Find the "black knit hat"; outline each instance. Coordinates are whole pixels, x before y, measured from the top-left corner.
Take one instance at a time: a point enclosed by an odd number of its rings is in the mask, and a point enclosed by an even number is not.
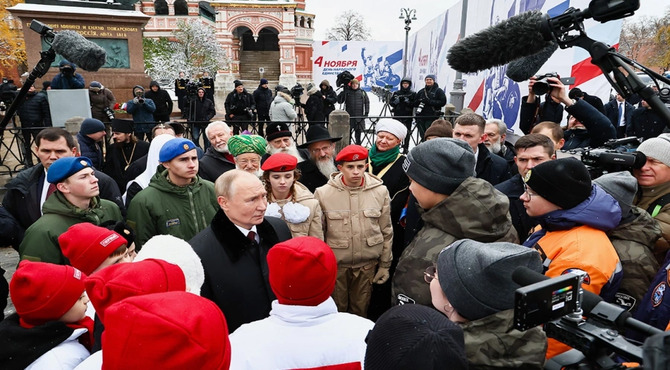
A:
[[[287,124],[282,122],[272,122],[267,125],[266,130],[266,140],[269,142],[275,139],[282,137],[291,137],[292,135]]]
[[[524,177],[524,182],[535,192],[550,202],[564,209],[571,209],[587,199],[591,193],[592,185],[589,173],[585,165],[580,161],[574,158],[563,158],[561,159],[544,162],[528,171]]]
[[[403,168],[408,177],[422,186],[436,193],[450,195],[469,177],[475,176],[475,157],[473,151],[466,142],[450,138],[437,138],[421,143],[412,149],[404,161]]]
[[[446,316],[432,308],[423,305],[408,304],[393,307],[384,313],[377,321],[374,327],[369,333],[366,339],[367,345],[364,367],[368,370],[419,369],[425,370],[446,368],[454,370],[467,369],[467,359],[465,354],[464,335],[460,326],[449,320]]]

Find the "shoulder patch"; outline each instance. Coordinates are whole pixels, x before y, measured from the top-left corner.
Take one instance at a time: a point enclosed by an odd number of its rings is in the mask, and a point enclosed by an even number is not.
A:
[[[614,303],[627,311],[629,311],[635,306],[637,299],[625,293],[618,292],[615,294],[615,298]]]
[[[415,304],[415,300],[409,297],[404,294],[399,294],[397,295],[398,303],[399,305],[410,304]]]
[[[666,291],[667,286],[665,282],[660,282],[654,289],[651,296],[652,306],[654,308],[660,305],[662,302],[664,295],[665,289]]]
[[[180,219],[178,218],[173,218],[175,219],[170,219],[166,221],[166,227],[171,227],[180,225]]]

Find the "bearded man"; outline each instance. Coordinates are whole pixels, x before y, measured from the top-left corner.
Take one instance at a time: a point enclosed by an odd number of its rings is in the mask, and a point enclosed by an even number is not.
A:
[[[230,170],[235,169],[235,161],[228,148],[228,141],[231,137],[232,133],[232,129],[224,121],[214,121],[207,126],[205,130],[205,134],[211,144],[199,162],[199,175],[204,179],[213,182],[222,174]]]
[[[299,163],[309,159],[309,153],[307,149],[298,149],[287,124],[283,122],[273,122],[268,124],[266,131],[266,139],[268,143],[267,148],[267,152],[263,157],[262,162],[264,162],[270,155],[278,153],[284,153],[289,154],[295,157]]]
[[[506,141],[507,126],[502,120],[496,119],[491,119],[486,121],[485,132],[487,134],[487,138],[484,143],[491,153],[496,154],[506,160],[510,174],[510,177],[518,173],[514,158],[516,154],[514,146]]]
[[[126,189],[127,182],[130,180],[127,175],[128,170],[131,164],[138,159],[148,154],[150,143],[145,141],[138,141],[136,137],[133,133],[133,121],[118,119],[113,119],[111,123],[113,143],[106,154],[104,168],[104,172],[115,180],[120,189]]]
[[[300,182],[306,186],[313,193],[317,188],[326,184],[331,174],[338,171],[335,162],[336,151],[334,143],[341,140],[341,137],[331,137],[329,131],[324,127],[320,125],[310,125],[306,135],[306,142],[298,147],[309,149],[309,159],[297,164],[301,172],[301,177]]]
[[[240,169],[253,174],[260,178],[263,172],[260,168],[262,155],[266,154],[267,142],[264,138],[258,135],[233,135],[228,141],[228,147],[230,151],[230,154],[234,156],[235,160],[236,169]]]

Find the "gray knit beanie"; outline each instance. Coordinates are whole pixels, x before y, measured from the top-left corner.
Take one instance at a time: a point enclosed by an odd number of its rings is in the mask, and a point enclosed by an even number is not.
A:
[[[655,159],[663,163],[670,168],[670,134],[662,134],[657,137],[648,139],[640,144],[636,151],[641,152],[647,156]]]
[[[610,195],[619,203],[622,213],[622,218],[626,216],[630,211],[638,188],[636,178],[626,171],[620,171],[603,175],[592,181]]]
[[[514,307],[515,292],[520,286],[512,280],[512,273],[517,267],[524,266],[542,274],[542,262],[539,254],[536,250],[512,243],[501,242],[493,243],[482,243],[468,239],[464,239],[455,242],[441,251],[437,260],[437,268],[440,285],[450,303],[460,315],[471,321],[477,320]]]
[[[403,168],[408,177],[422,186],[437,193],[449,195],[468,177],[474,176],[475,158],[474,153],[466,142],[450,138],[438,138],[421,143],[412,149],[404,161]]]

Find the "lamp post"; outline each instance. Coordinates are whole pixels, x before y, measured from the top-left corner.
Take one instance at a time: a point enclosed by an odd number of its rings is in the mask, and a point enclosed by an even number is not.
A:
[[[411,29],[410,25],[412,21],[417,19],[416,16],[416,9],[405,8],[401,8],[401,12],[399,18],[400,19],[404,19],[405,24],[404,28],[406,32],[405,39],[405,44],[403,56],[403,78],[407,77],[407,62],[408,40],[408,34]]]
[[[463,109],[465,92],[463,89],[464,85],[464,81],[462,77],[462,73],[460,71],[456,71],[455,79],[453,83],[453,89],[450,93],[450,103],[455,106],[455,111],[459,112]],[[463,39],[465,36],[468,7],[468,0],[462,0],[462,6],[460,32],[460,39]]]

